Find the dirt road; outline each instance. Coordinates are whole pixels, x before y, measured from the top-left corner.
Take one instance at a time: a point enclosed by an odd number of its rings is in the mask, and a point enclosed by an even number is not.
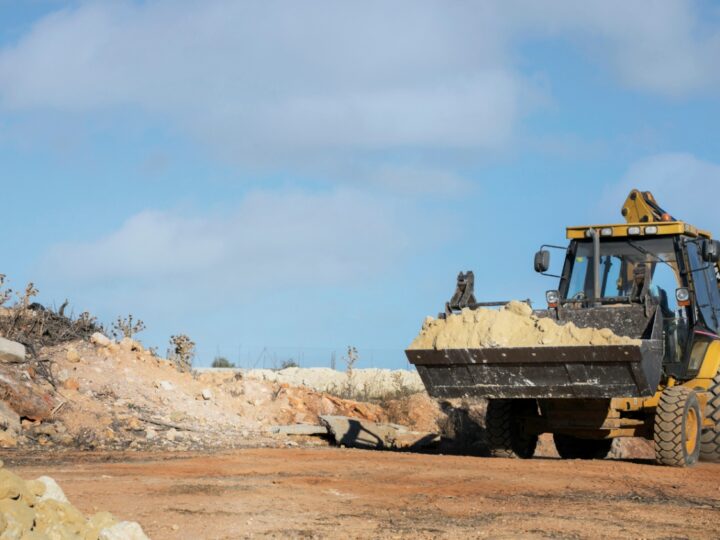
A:
[[[47,459],[14,467],[24,478],[47,474],[57,479],[71,499],[82,511],[109,510],[122,519],[138,520],[153,539],[226,539],[251,537],[390,538],[456,538],[461,537],[518,538],[720,538],[720,466],[703,464],[690,470],[665,468],[646,463],[611,461],[582,462],[541,459],[522,461],[468,457],[388,453],[327,448],[307,449],[247,449],[228,454],[205,456],[144,456],[127,459],[117,455],[81,455],[71,459]],[[12,467],[12,455],[0,456]]]

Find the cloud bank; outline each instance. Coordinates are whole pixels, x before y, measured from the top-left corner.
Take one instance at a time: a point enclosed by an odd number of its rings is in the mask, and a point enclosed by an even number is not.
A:
[[[596,61],[610,68],[622,84],[643,91],[677,98],[718,88],[716,60],[720,55],[720,32],[717,25],[703,19],[695,3],[671,0],[631,3],[618,1],[588,2],[558,1],[541,4],[525,0],[486,2],[401,1],[352,3],[323,1],[295,2],[272,0],[254,2],[159,0],[154,2],[88,2],[46,16],[14,45],[0,50],[0,109],[7,111],[59,110],[77,114],[130,107],[160,119],[177,130],[203,141],[225,156],[243,163],[318,162],[340,156],[397,151],[459,149],[488,152],[508,144],[536,88],[516,67],[515,46],[545,40],[561,40],[593,52]]]
[[[129,217],[115,232],[83,242],[58,244],[48,253],[42,266],[49,271],[45,279],[91,287],[112,284],[116,288],[176,290],[194,290],[207,296],[210,291],[224,291],[222,301],[240,297],[258,289],[280,289],[284,287],[349,285],[369,281],[419,248],[418,239],[430,237],[427,222],[410,206],[397,199],[375,196],[345,188],[319,193],[264,190],[251,192],[229,211],[189,215],[179,211],[145,211]]]

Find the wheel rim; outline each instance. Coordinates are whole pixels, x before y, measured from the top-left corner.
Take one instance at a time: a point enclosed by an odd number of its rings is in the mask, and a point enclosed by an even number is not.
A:
[[[692,455],[697,447],[698,424],[698,417],[695,408],[690,408],[687,412],[685,427],[685,438],[686,436],[685,445],[687,454]]]

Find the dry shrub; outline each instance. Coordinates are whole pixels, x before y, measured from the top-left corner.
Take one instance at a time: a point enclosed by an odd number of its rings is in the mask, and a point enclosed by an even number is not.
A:
[[[0,274],[0,323],[0,336],[22,343],[28,347],[33,354],[44,347],[81,339],[88,339],[94,332],[103,332],[103,328],[96,319],[86,312],[81,313],[77,318],[65,315],[64,311],[67,304],[67,300],[57,311],[31,301],[39,293],[33,283],[28,283],[23,292],[16,295],[15,304],[7,305],[12,297],[12,290],[4,288],[6,276]]]
[[[174,362],[179,370],[185,372],[190,371],[192,367],[192,363],[195,356],[195,343],[186,334],[171,335],[170,342],[170,348],[168,351],[168,358]]]
[[[116,339],[125,338],[130,338],[146,329],[146,327],[143,321],[139,319],[134,319],[133,315],[131,313],[126,317],[118,317],[116,321],[112,325],[112,334]]]

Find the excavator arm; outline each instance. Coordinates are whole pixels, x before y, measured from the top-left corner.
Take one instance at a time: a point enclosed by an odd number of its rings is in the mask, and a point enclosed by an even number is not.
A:
[[[662,208],[658,204],[651,192],[633,189],[630,193],[623,206],[622,210],[622,214],[625,218],[627,223],[640,223],[669,222],[678,221]],[[719,289],[720,287],[720,261],[714,263],[714,268]],[[701,231],[701,235],[709,239],[711,234]]]
[[[628,223],[643,223],[662,222],[677,221],[672,216],[659,206],[651,192],[647,191],[643,192],[637,189],[633,189],[623,205],[622,214]]]

